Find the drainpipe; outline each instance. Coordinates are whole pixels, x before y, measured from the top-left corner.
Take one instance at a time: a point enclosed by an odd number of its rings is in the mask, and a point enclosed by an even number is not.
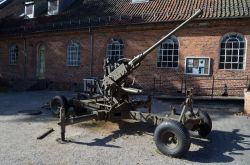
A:
[[[24,37],[22,37],[23,39],[24,55],[24,70],[23,77],[25,81],[27,77],[27,47],[26,38]]]
[[[89,61],[90,75],[91,76],[93,76],[93,33],[91,29],[91,27],[89,27],[89,51],[90,49],[89,54],[90,60]]]

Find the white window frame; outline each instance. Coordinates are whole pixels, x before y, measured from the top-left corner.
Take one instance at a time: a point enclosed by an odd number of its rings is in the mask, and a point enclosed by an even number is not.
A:
[[[228,70],[241,71],[245,70],[246,66],[247,46],[247,41],[245,37],[241,34],[232,32],[233,33],[228,33],[223,36],[220,42],[219,58],[218,61],[218,68],[221,70]],[[234,39],[238,40],[238,43],[241,44],[243,42],[244,44],[244,48],[240,48],[242,47],[239,45],[239,48],[234,48],[232,43],[232,48],[230,49],[233,53],[233,51],[238,51],[237,55],[238,61],[233,63],[232,58],[234,54],[228,55],[226,53],[229,48],[226,48],[227,41],[232,38],[233,35],[236,35],[236,38]],[[224,57],[224,62],[221,62],[221,56],[223,56],[221,53],[222,49],[223,51],[222,44],[223,43],[225,44]],[[240,60],[240,56],[242,56],[243,60],[241,63],[243,64],[242,69],[239,69]],[[231,67],[230,69],[226,69],[225,65],[227,64],[231,64]],[[231,62],[226,62],[227,60],[227,56],[231,56]],[[233,64],[237,64],[238,65],[237,69],[234,69],[232,66]],[[224,65],[224,67],[222,68],[220,68],[220,64],[223,63]],[[244,51],[242,55],[240,55],[240,50],[242,50]],[[241,41],[240,42],[238,37],[240,37],[243,41]]]
[[[157,54],[156,67],[159,68],[170,68],[177,69],[179,66],[179,53],[180,45],[177,37],[176,36],[172,36],[172,37],[165,40],[158,48]],[[163,51],[167,51],[168,52],[168,50],[172,50],[172,59],[170,62],[169,60],[163,61],[164,56],[166,56],[166,59],[168,55],[167,53],[167,55],[163,55]],[[174,47],[170,49],[163,49],[162,46],[164,44],[169,44],[170,41],[173,45],[173,47],[176,43],[178,45],[178,49],[176,49]],[[162,66],[158,66],[158,62],[159,63],[167,63],[171,62],[172,63],[172,67],[166,66],[165,67],[161,65]],[[178,66],[174,67],[174,62],[178,62],[177,63],[177,65]],[[175,56],[177,56],[178,60],[176,61],[174,59]],[[176,55],[173,53],[177,50],[177,55]],[[162,60],[159,60],[160,59]]]
[[[132,4],[141,3],[149,2],[149,0],[132,0],[131,2]]]
[[[59,12],[59,0],[49,0],[48,3],[48,15],[57,15]],[[56,10],[52,10],[50,9],[51,7],[51,3],[56,1],[57,5],[56,3],[57,7]]]
[[[17,65],[18,51],[18,46],[16,44],[12,44],[9,48],[9,65]]]
[[[34,18],[34,14],[35,6],[33,1],[29,1],[31,2],[25,2],[25,16],[29,18]],[[29,7],[32,6],[32,13],[31,14],[27,14],[27,7]]]
[[[211,58],[210,57],[206,57],[200,56],[201,57],[187,56],[189,57],[185,57],[185,72],[183,72],[187,75],[203,76],[208,76],[212,73],[210,73],[211,69]],[[187,60],[189,59],[207,59],[208,61],[208,73],[200,74],[191,73],[187,73]]]
[[[80,42],[75,40],[72,40],[68,43],[67,48],[67,55],[66,64],[67,66],[78,67],[80,66],[80,55],[81,57],[80,48],[81,50]]]
[[[114,59],[116,59],[117,56],[117,60],[118,60],[122,58],[124,58],[123,52],[124,46],[123,41],[121,39],[117,38],[112,38],[110,42],[109,42],[107,46],[106,57],[111,60]],[[113,50],[112,46],[116,47]],[[113,54],[114,52],[114,56]]]

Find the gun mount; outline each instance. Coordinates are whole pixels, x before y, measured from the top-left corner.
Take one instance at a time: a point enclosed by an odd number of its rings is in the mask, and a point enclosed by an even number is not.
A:
[[[135,69],[139,67],[141,63],[147,55],[162,43],[166,39],[171,36],[192,20],[199,15],[203,11],[199,10],[191,16],[191,17],[169,33],[152,46],[132,59],[121,59],[114,63],[110,62],[109,59],[104,61],[104,76],[102,81],[94,80],[88,86],[91,91],[99,91],[95,93],[78,93],[77,96],[69,100],[62,96],[55,96],[51,101],[50,105],[53,113],[60,116],[60,120],[59,124],[61,128],[61,140],[65,142],[65,131],[67,125],[74,124],[84,121],[93,119],[98,120],[128,119],[132,119],[150,123],[156,125],[158,125],[155,131],[154,137],[156,145],[163,154],[175,157],[181,157],[189,150],[190,142],[190,137],[187,130],[198,131],[199,135],[203,137],[207,136],[210,132],[212,128],[212,123],[209,115],[205,112],[199,111],[195,113],[193,110],[192,90],[188,91],[186,99],[182,106],[182,110],[180,114],[176,112],[175,108],[172,109],[172,113],[167,116],[159,116],[151,113],[151,99],[150,95],[146,101],[135,100],[129,96],[132,94],[138,94],[143,91],[140,89],[126,87],[126,79]],[[142,113],[136,110],[140,107],[148,107],[148,113]],[[87,81],[91,79],[87,79],[85,85]]]

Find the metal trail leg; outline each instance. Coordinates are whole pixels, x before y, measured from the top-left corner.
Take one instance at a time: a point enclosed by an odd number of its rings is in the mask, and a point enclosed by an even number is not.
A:
[[[65,109],[63,106],[60,110],[60,119],[61,133],[61,139],[64,143],[65,139],[65,132],[66,128],[65,119]]]

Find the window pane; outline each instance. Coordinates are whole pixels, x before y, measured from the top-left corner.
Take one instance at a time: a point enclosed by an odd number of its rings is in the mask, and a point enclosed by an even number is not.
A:
[[[174,55],[178,55],[178,50],[174,50]]]
[[[169,44],[168,49],[173,49],[173,47],[174,49],[173,44]]]
[[[238,64],[237,63],[233,63],[232,65],[232,69],[238,69]]]
[[[191,67],[187,67],[186,72],[188,73],[192,73],[192,68]]]
[[[168,62],[168,67],[173,67],[173,63],[172,62]]]
[[[174,49],[179,49],[179,47],[178,43],[175,43],[174,45]]]
[[[167,67],[167,62],[162,62],[162,67]]]
[[[163,56],[163,61],[167,61],[168,60],[168,56]]]
[[[168,44],[164,43],[163,45],[162,43],[162,49],[168,49]]]
[[[231,49],[227,49],[226,51],[226,55],[232,55],[232,50]]]
[[[178,56],[174,56],[173,62],[174,61],[178,61]]]
[[[168,61],[172,61],[173,60],[172,56],[168,56]]]
[[[231,69],[231,63],[225,63],[225,69]]]
[[[173,67],[178,67],[178,62],[173,62]]]
[[[238,62],[238,56],[233,56],[232,58],[232,62]]]
[[[239,58],[239,62],[243,62],[243,57],[241,55]]]
[[[168,50],[168,55],[172,55],[173,54],[173,50]]]
[[[239,42],[234,42],[233,45],[234,48],[239,48]]]
[[[219,65],[219,69],[224,69],[224,63],[220,63]]]
[[[220,56],[220,62],[224,62],[225,60],[225,56]]]
[[[237,69],[243,69],[243,63],[239,63],[239,68]]]
[[[225,55],[225,49],[221,49],[221,53],[219,54],[224,55]]]
[[[243,42],[240,43],[240,48],[245,48],[245,43]]]
[[[240,49],[239,51],[239,55],[244,55],[244,49]]]
[[[231,62],[231,56],[227,56],[226,58],[226,62]]]
[[[238,55],[239,52],[238,49],[234,49],[233,51],[233,55]]]
[[[221,43],[221,48],[225,48],[225,43]]]
[[[233,43],[230,42],[226,43],[226,48],[232,48],[232,44]]]

